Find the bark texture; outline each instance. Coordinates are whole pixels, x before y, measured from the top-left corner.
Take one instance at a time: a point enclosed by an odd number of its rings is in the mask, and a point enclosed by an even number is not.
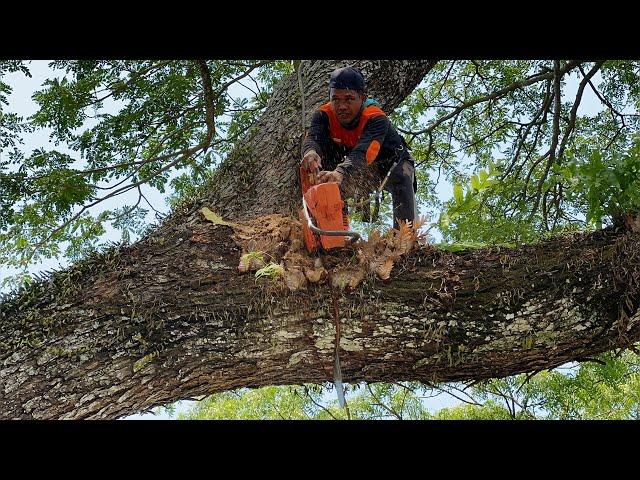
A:
[[[262,120],[225,164],[211,186],[192,204],[178,210],[156,230],[134,245],[97,254],[0,303],[0,418],[117,418],[177,400],[242,387],[331,381],[336,318],[341,322],[340,354],[345,382],[402,380],[439,381],[486,378],[548,368],[629,344],[639,338],[638,285],[640,274],[639,233],[612,230],[561,238],[512,250],[487,249],[454,254],[425,247],[406,256],[393,270],[388,283],[369,278],[353,291],[339,291],[322,284],[294,293],[236,271],[241,250],[230,238],[231,228],[207,223],[198,211],[203,204],[232,219],[277,212],[287,214],[297,211],[299,187],[296,172],[301,140],[300,105],[296,76],[282,80]],[[433,62],[302,62],[308,122],[313,108],[326,99],[326,80],[331,69],[349,63],[360,66],[369,80],[371,95],[381,101],[387,111],[395,107],[433,66]],[[347,249],[324,259],[327,264],[348,260],[354,253]]]
[[[71,276],[57,275],[32,298],[18,298],[4,305],[2,316],[2,366],[0,372],[0,400],[2,418],[116,418],[175,400],[242,387],[332,381],[335,312],[341,323],[340,353],[345,382],[415,380],[432,382],[496,377],[549,368],[628,344],[640,338],[640,315],[638,311],[638,283],[640,276],[640,249],[637,235],[606,232],[557,239],[512,250],[486,249],[455,254],[424,247],[406,256],[394,269],[388,283],[369,278],[352,292],[333,290],[322,284],[294,293],[248,275],[235,274],[240,249],[230,240],[229,227],[198,223],[178,225],[159,243],[153,236],[115,255],[94,258]],[[67,296],[49,303],[46,291],[67,289]],[[346,250],[342,254],[346,259],[354,253]]]

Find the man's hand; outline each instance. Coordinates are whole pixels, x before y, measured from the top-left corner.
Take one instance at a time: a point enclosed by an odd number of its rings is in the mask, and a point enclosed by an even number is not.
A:
[[[336,171],[321,171],[317,177],[318,183],[336,182],[339,186],[343,179],[343,174]]]
[[[320,170],[322,167],[321,161],[321,157],[317,153],[315,150],[309,150],[302,159],[301,164],[304,168],[312,171],[315,170]]]

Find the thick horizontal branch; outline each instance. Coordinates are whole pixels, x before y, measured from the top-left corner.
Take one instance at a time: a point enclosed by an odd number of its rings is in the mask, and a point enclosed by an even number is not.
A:
[[[92,259],[0,305],[0,418],[114,418],[185,398],[238,388],[281,384],[320,383],[332,380],[335,331],[329,287],[323,283],[295,293],[235,272],[241,250],[230,240],[230,228],[195,222],[191,224],[168,224],[160,231],[136,245]],[[431,383],[489,378],[548,368],[630,344],[640,337],[638,282],[640,275],[640,248],[637,235],[601,231],[508,250],[496,247],[454,254],[423,247],[395,266],[387,284],[371,277],[352,292],[342,291],[338,306],[341,329],[340,354],[344,381],[422,381]],[[353,256],[352,251],[323,258],[328,268]]]

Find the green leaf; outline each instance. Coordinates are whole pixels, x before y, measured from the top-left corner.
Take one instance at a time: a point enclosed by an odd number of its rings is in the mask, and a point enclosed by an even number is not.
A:
[[[276,279],[284,274],[284,268],[279,264],[271,262],[271,263],[260,269],[256,271],[255,276],[256,279],[260,278],[265,277],[272,279]]]
[[[463,190],[461,184],[457,183],[455,183],[453,189],[454,197],[457,203],[459,203],[459,204],[463,202]]]
[[[471,182],[472,188],[476,190],[480,190],[480,183],[477,175],[473,174],[471,178]]]
[[[451,220],[449,216],[446,212],[444,212],[440,215],[438,223],[441,229],[448,229],[451,223]]]
[[[212,211],[206,207],[201,208],[201,212],[206,219],[210,221],[216,225],[220,225],[233,226],[234,224],[230,222],[225,221],[217,214]]]

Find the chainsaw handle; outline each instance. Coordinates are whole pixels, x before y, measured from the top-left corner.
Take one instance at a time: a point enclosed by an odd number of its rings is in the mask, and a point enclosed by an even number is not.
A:
[[[312,221],[308,213],[308,208],[304,196],[302,197],[303,203],[303,211],[309,227],[311,231],[320,235],[333,236],[347,236],[352,237],[352,242],[357,240],[360,238],[360,234],[358,232],[345,230],[323,230],[315,226]]]

